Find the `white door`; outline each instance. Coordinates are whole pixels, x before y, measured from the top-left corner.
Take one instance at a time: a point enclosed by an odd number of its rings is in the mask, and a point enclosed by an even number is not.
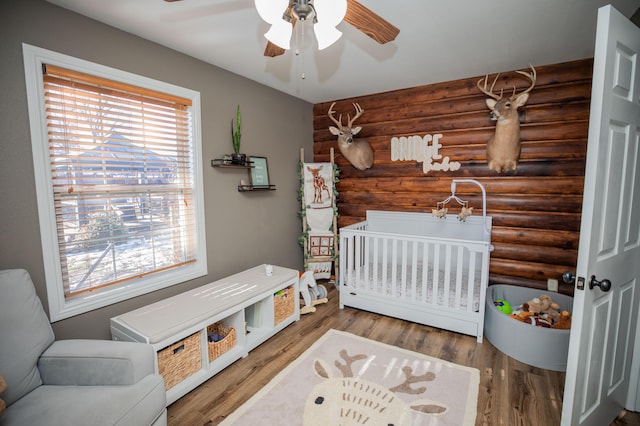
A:
[[[611,6],[604,6],[598,13],[590,119],[581,228],[577,267],[573,317],[562,413],[562,425],[609,425],[626,403],[630,380],[634,341],[638,319],[640,287],[640,206],[640,71],[638,62],[640,50],[640,30]],[[590,284],[602,283],[590,290]]]

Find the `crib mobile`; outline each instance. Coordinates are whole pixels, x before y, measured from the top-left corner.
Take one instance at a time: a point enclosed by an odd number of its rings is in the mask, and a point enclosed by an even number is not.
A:
[[[446,215],[448,214],[448,207],[445,206],[450,202],[455,201],[461,206],[461,210],[457,217],[459,221],[465,222],[467,218],[472,214],[473,207],[468,207],[468,201],[463,200],[456,196],[452,189],[452,195],[451,195],[443,201],[437,202],[437,206],[436,209],[432,209],[432,215],[440,219],[446,219]]]
[[[444,200],[437,203],[436,208],[432,210],[432,215],[437,218],[442,219],[447,219],[448,209],[447,205],[454,200],[461,208],[461,212],[457,215],[458,220],[465,223],[467,218],[472,215],[473,207],[468,207],[468,201],[462,199],[456,195],[456,183],[471,183],[476,185],[482,190],[483,216],[485,224],[485,233],[489,233],[486,223],[486,192],[484,186],[478,181],[471,179],[453,179],[451,185],[451,195]]]

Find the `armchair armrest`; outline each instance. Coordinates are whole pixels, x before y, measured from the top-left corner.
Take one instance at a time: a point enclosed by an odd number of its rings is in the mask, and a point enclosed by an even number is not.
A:
[[[155,351],[151,345],[144,343],[98,340],[84,340],[80,339],[55,341],[40,357],[38,364],[43,384],[48,385],[130,385],[136,383],[145,376],[154,373]]]

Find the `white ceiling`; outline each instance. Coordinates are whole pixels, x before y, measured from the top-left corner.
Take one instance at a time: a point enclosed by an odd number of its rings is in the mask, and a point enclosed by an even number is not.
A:
[[[580,59],[593,56],[597,11],[598,7],[610,3],[626,16],[631,17],[640,6],[640,0],[415,0],[358,0],[363,4],[399,28],[400,32],[396,40],[385,45],[380,45],[343,21],[338,27],[344,34],[337,43],[322,51],[317,50],[312,29],[305,30],[305,45],[296,56],[294,49],[279,57],[271,58],[262,56],[266,42],[263,36],[270,26],[257,15],[253,0],[187,0],[171,3],[160,0],[46,0],[52,3],[181,52],[309,102],[316,103],[517,69]]]

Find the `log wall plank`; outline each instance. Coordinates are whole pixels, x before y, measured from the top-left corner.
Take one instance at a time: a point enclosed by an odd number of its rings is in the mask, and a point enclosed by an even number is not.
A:
[[[345,118],[354,112],[352,103],[357,102],[365,111],[355,124],[363,127],[358,137],[367,139],[375,152],[374,167],[365,171],[356,170],[340,155],[335,138],[327,129],[333,124],[326,114],[332,102],[314,104],[314,162],[329,161],[330,148],[335,147],[337,165],[341,170],[338,191],[339,228],[364,220],[367,210],[383,210],[428,212],[450,194],[451,179],[472,178],[482,183],[487,192],[487,213],[493,217],[492,243],[495,247],[491,257],[490,282],[545,289],[547,278],[559,279],[566,270],[576,271],[587,141],[593,59],[536,67],[537,83],[520,114],[522,147],[521,158],[516,171],[502,174],[489,170],[486,164],[485,145],[495,128],[484,101],[486,97],[475,85],[482,76],[335,101],[334,109]],[[391,138],[441,134],[439,154],[461,164],[457,171],[424,170],[421,161],[392,161]],[[504,87],[506,93],[528,87],[528,80],[506,69],[496,83],[497,91]],[[460,184],[456,193],[474,208],[474,214],[481,214],[481,196],[476,186]],[[560,285],[561,293],[572,294],[573,286]]]

